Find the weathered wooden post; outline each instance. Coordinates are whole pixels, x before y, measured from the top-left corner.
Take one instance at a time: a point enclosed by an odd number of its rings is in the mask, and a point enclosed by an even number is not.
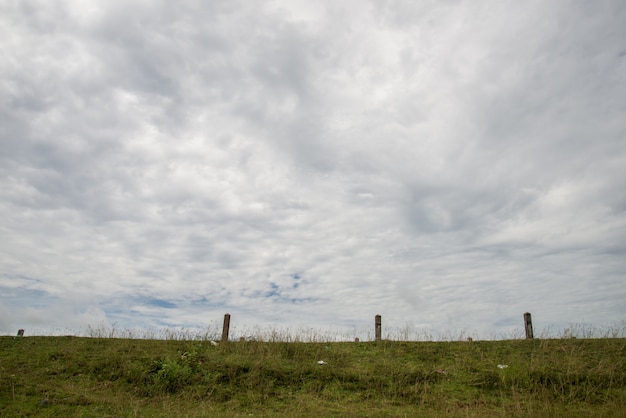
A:
[[[533,329],[532,322],[531,313],[527,312],[525,314],[524,312],[524,317],[525,333],[526,339],[532,339],[534,338],[533,333]]]
[[[24,335],[24,329],[19,329],[17,335],[19,337],[23,337]]]
[[[228,341],[229,331],[230,319],[230,315],[231,314],[227,313],[224,316],[223,329],[221,341],[225,342]]]
[[[381,315],[376,315],[375,318],[375,341],[380,341],[381,339],[382,330],[381,321]]]

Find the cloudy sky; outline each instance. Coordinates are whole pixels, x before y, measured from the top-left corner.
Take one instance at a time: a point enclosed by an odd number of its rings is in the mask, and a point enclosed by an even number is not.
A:
[[[377,313],[383,315],[383,326],[454,332],[464,330],[488,336],[505,335],[523,327],[522,313],[532,311],[536,329],[567,327],[571,322],[599,327],[626,321],[626,6],[623,1],[347,1],[164,1],[56,1],[8,0],[0,5],[0,333],[14,334],[19,327],[52,333],[59,329],[80,330],[100,324],[123,328],[202,327],[230,312],[233,325],[370,329]]]

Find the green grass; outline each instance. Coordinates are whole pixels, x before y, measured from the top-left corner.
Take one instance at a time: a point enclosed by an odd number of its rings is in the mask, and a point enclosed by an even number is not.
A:
[[[312,343],[251,341],[222,343],[216,347],[205,341],[61,337],[0,337],[0,417],[95,417],[316,416],[320,417],[449,416],[609,417],[626,415],[626,339],[564,339],[455,342],[401,342],[397,341]],[[47,397],[48,406],[38,404]]]

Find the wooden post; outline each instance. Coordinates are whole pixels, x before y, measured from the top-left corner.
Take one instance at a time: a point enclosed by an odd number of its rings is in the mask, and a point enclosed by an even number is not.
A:
[[[524,317],[525,333],[526,339],[532,339],[534,338],[533,333],[533,329],[532,322],[531,313],[527,312],[525,314],[524,312]]]
[[[231,314],[227,313],[224,316],[223,329],[222,336],[221,340],[224,342],[228,341],[229,330],[230,320],[230,315]]]
[[[19,329],[17,335],[17,336],[22,337],[24,336],[24,329]]]
[[[381,315],[376,315],[375,318],[375,341],[380,341],[381,339],[381,332],[382,328],[381,323]]]

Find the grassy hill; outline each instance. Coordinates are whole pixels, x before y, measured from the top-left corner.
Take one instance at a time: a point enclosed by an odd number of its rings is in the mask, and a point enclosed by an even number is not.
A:
[[[214,346],[208,341],[187,341],[65,337],[0,337],[0,417],[44,416],[49,417],[116,417],[315,416],[375,417],[380,416],[468,416],[597,417],[626,416],[626,339],[568,339],[453,342],[400,342],[396,341],[323,343],[275,342],[228,342]]]

